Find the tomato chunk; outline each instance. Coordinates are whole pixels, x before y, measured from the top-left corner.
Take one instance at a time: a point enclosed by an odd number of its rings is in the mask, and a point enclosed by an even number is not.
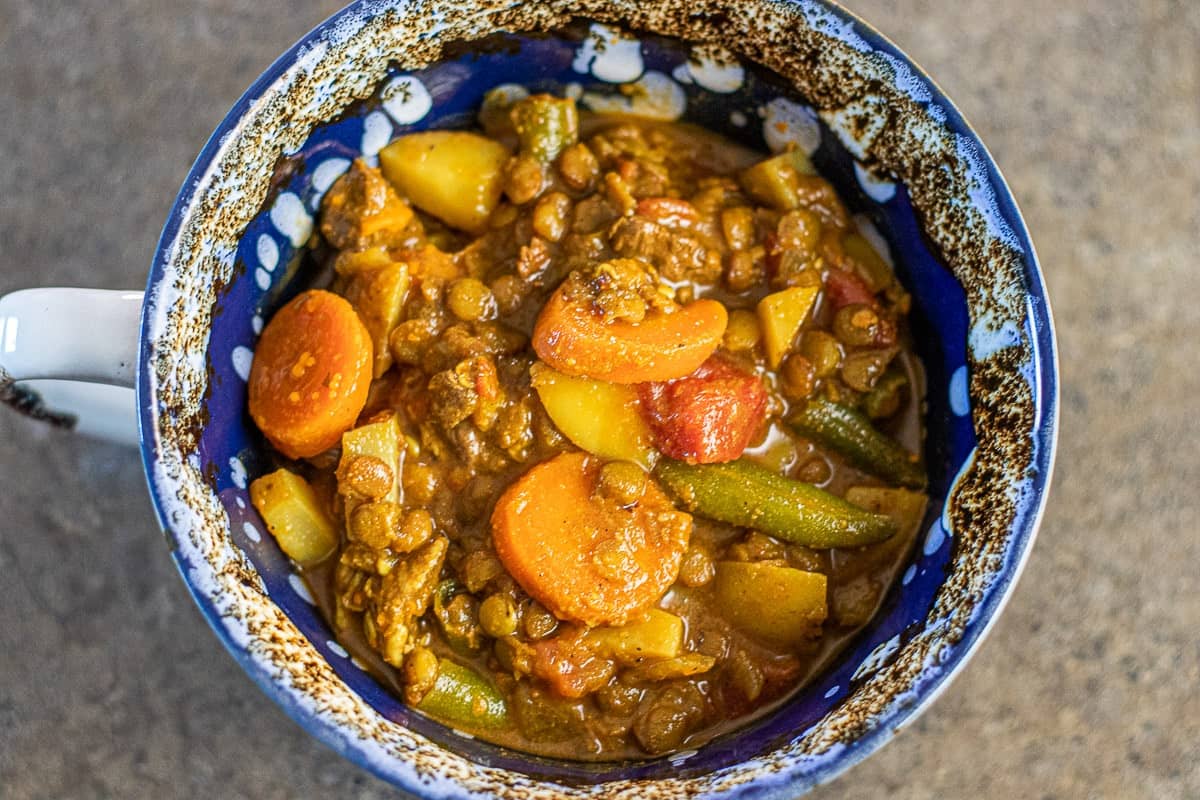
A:
[[[828,301],[835,311],[848,305],[861,303],[862,304],[874,305],[876,299],[874,294],[863,279],[851,272],[839,269],[833,268],[828,271],[825,282],[825,290]]]
[[[740,456],[764,421],[767,395],[759,377],[743,371],[724,358],[713,355],[690,375],[673,381],[645,383],[638,386],[639,403],[658,449],[669,457],[693,463],[717,463],[735,460]]]

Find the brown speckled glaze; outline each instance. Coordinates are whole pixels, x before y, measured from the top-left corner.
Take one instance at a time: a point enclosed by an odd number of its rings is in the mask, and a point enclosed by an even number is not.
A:
[[[247,644],[262,678],[289,688],[298,707],[312,709],[382,773],[402,772],[430,796],[647,798],[689,797],[727,790],[855,741],[884,709],[911,699],[920,682],[930,679],[943,651],[959,641],[985,589],[998,577],[1032,457],[1030,442],[1036,419],[1033,388],[1020,371],[1034,359],[1033,344],[1025,339],[1026,297],[1020,247],[972,203],[978,176],[952,132],[897,83],[895,65],[879,54],[854,47],[818,14],[770,0],[551,1],[528,5],[481,0],[459,7],[421,2],[384,4],[377,15],[347,16],[324,44],[308,48],[282,77],[262,90],[236,128],[220,144],[209,169],[181,204],[178,233],[165,243],[168,270],[147,301],[149,387],[155,404],[153,483],[170,496],[164,512],[189,567],[187,578],[203,603],[210,603],[235,642]],[[691,40],[715,43],[790,80],[827,120],[837,117],[867,164],[904,182],[930,239],[966,290],[974,329],[985,335],[1010,323],[1021,335],[1015,343],[972,357],[970,392],[979,448],[954,489],[950,513],[955,541],[952,565],[923,630],[902,645],[839,706],[799,738],[741,765],[701,777],[568,788],[473,763],[382,717],[349,689],[268,596],[254,568],[232,542],[225,510],[194,462],[208,377],[203,359],[178,356],[206,352],[212,312],[222,286],[234,278],[233,253],[246,225],[263,206],[279,156],[298,149],[315,125],[338,115],[349,103],[369,96],[392,62],[415,69],[438,59],[446,42],[473,40],[499,29],[518,32],[556,29],[579,17]],[[768,786],[768,797],[787,789]]]

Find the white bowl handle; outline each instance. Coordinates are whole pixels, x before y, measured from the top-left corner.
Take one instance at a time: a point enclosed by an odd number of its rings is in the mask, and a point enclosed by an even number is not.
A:
[[[0,401],[29,416],[100,438],[131,444],[137,443],[137,420],[133,388],[136,374],[140,314],[143,296],[141,292],[64,288],[44,288],[18,291],[0,298]]]

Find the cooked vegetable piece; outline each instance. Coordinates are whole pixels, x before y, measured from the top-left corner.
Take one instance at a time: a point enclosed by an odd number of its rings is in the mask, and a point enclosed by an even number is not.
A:
[[[647,662],[634,667],[629,674],[637,680],[656,681],[661,681],[701,674],[710,671],[716,662],[715,657],[693,652],[672,658]]]
[[[647,660],[669,659],[678,656],[683,649],[684,623],[679,616],[653,607],[648,611],[645,619],[617,627],[600,627],[591,629],[586,635],[602,654],[626,664],[635,664]]]
[[[387,231],[402,231],[414,217],[411,207],[398,197],[379,170],[358,159],[353,163],[348,172],[337,179],[322,199],[320,230],[331,244],[339,248],[358,248],[377,238],[375,234]]]
[[[861,269],[862,275],[872,292],[879,292],[896,281],[891,268],[865,237],[856,233],[850,233],[844,237],[841,244],[844,253],[852,259]]]
[[[874,294],[864,280],[855,274],[841,269],[832,268],[827,271],[824,284],[826,296],[833,310],[837,311],[847,306],[857,304],[872,305],[875,301]]]
[[[715,300],[702,299],[668,312],[650,311],[640,323],[617,320],[605,323],[589,304],[569,301],[561,287],[549,299],[538,318],[533,335],[533,347],[543,361],[563,373],[623,384],[669,380],[690,374],[712,354],[721,343],[728,317],[725,307]]]
[[[355,509],[364,499],[361,494],[347,486],[347,471],[355,460],[361,457],[370,457],[378,460],[387,466],[390,485],[382,495],[371,499],[399,503],[401,497],[399,481],[403,464],[404,449],[400,430],[396,417],[390,415],[385,419],[358,427],[344,434],[342,438],[342,453],[338,471],[339,491],[343,496],[348,520]]]
[[[417,207],[451,226],[479,235],[485,230],[487,220],[499,201],[503,182],[503,166],[509,155],[507,149],[496,141],[475,133],[444,130],[407,134],[395,140],[380,151],[380,164],[387,179]]]
[[[415,707],[441,720],[469,728],[499,728],[509,725],[507,705],[503,697],[494,687],[475,671],[443,657],[438,662],[437,682]]]
[[[895,534],[897,528],[889,518],[865,511],[828,492],[781,475],[745,459],[723,464],[692,465],[663,458],[654,473],[690,512],[703,517],[761,531],[788,542],[815,548],[856,547],[884,540]]]
[[[648,481],[642,500],[627,508],[595,492],[602,461],[582,453],[563,453],[530,469],[500,496],[491,519],[493,542],[498,557],[522,588],[560,619],[578,621],[590,626],[626,624],[657,602],[676,577],[690,537],[692,523],[690,515],[677,511],[654,481]]]
[[[576,143],[578,136],[578,112],[574,100],[557,98],[547,94],[537,94],[514,103],[510,113],[513,127],[518,137],[521,152],[543,163],[552,163],[564,149]]]
[[[827,580],[825,575],[762,562],[738,562],[726,561],[718,563],[714,583],[717,601],[728,619],[740,629],[769,644],[793,647],[815,636],[827,615]]]
[[[874,386],[862,399],[862,409],[870,419],[881,419],[890,417],[898,411],[901,405],[902,393],[904,389],[908,384],[908,379],[903,370],[898,368],[893,364],[877,381]]]
[[[762,329],[764,349],[768,364],[773,369],[778,368],[784,357],[791,349],[802,324],[812,308],[818,293],[817,287],[794,287],[765,296],[757,305],[757,312]]]
[[[802,435],[841,454],[857,467],[885,480],[911,488],[920,489],[926,485],[926,476],[919,459],[894,440],[877,430],[866,416],[852,408],[817,397],[812,399],[789,419],[789,423]]]
[[[648,468],[653,464],[654,454],[650,432],[637,409],[637,395],[633,387],[588,378],[565,375],[543,364],[533,364],[530,370],[534,389],[555,426],[577,447],[602,458],[632,461]]]
[[[274,447],[291,458],[311,457],[328,449],[354,424],[366,401],[372,375],[372,348],[370,335],[350,303],[338,295],[322,290],[310,290],[299,295],[274,314],[260,337],[249,376],[248,403],[252,418]]]
[[[692,463],[713,463],[730,461],[740,457],[754,435],[762,428],[768,396],[759,377],[742,371],[722,356],[712,356],[692,374],[673,381],[641,383],[636,388],[644,418],[652,431],[655,445],[667,456]]]
[[[870,486],[855,486],[849,488],[846,493],[847,501],[874,513],[886,515],[892,519],[898,530],[898,538],[909,538],[916,533],[923,519],[928,500],[925,494],[907,489]]]
[[[300,476],[286,469],[279,469],[252,482],[250,489],[251,502],[286,555],[302,566],[311,566],[328,558],[336,549],[339,541],[337,529],[310,485]]]
[[[762,161],[742,171],[739,176],[742,186],[754,199],[783,211],[797,208],[800,204],[800,195],[798,184],[798,175],[815,175],[816,173],[806,153],[799,149],[793,149]]]
[[[388,343],[388,337],[398,321],[410,283],[407,265],[403,263],[390,263],[376,269],[358,271],[350,277],[342,295],[354,306],[371,337],[374,348],[374,378],[380,378],[392,364],[392,357]]]

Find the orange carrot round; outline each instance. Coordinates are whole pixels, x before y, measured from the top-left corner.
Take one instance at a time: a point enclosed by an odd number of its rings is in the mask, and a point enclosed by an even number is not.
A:
[[[265,328],[257,346],[249,378],[249,411],[257,426],[277,449],[291,458],[311,457],[333,446],[356,421],[366,401],[372,377],[372,345],[370,336],[351,304],[338,295],[323,290],[310,290],[298,296],[279,310]]]
[[[523,589],[560,619],[580,622],[589,626],[626,624],[656,603],[675,580],[690,538],[692,520],[688,514],[678,511],[654,481],[648,478],[642,498],[628,507],[595,492],[603,461],[584,453],[563,453],[530,469],[500,496],[491,519],[493,543],[501,562]]]
[[[533,334],[533,347],[543,361],[563,373],[625,384],[670,380],[690,374],[706,360],[721,343],[728,317],[725,307],[717,301],[702,298],[670,312],[652,311],[639,323],[618,320],[606,322],[585,303],[571,302],[561,286],[549,299],[537,320]]]

